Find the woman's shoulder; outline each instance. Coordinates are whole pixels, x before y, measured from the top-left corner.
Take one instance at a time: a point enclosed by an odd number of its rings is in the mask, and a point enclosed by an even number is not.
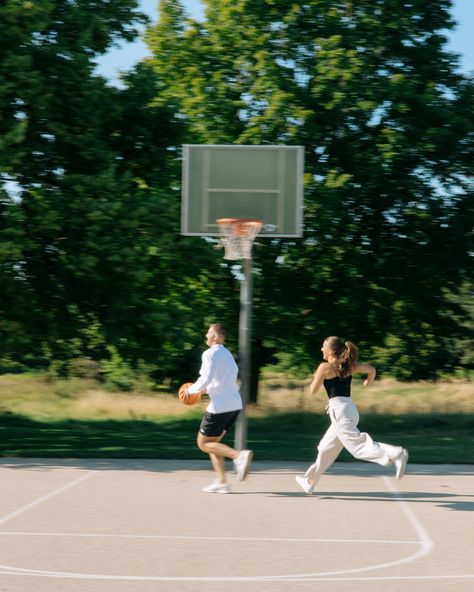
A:
[[[317,366],[316,370],[330,368],[331,366],[329,362],[325,361],[323,361]]]
[[[335,374],[333,367],[329,362],[325,361],[319,364],[316,370],[319,374],[324,376],[325,379],[328,379],[334,376],[330,376]]]

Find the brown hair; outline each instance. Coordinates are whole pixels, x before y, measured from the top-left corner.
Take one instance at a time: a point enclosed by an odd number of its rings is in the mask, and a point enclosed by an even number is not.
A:
[[[226,330],[225,326],[221,323],[212,323],[210,326],[220,339],[224,340],[226,336]]]
[[[353,366],[354,366],[358,359],[359,351],[358,347],[353,343],[349,341],[345,341],[336,336],[330,336],[325,339],[326,343],[331,350],[332,354],[337,358],[337,372],[341,377],[345,377],[351,374]]]

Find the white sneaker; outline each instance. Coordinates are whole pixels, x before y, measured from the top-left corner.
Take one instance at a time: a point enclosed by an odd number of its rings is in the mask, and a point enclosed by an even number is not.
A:
[[[405,472],[406,466],[408,459],[409,455],[407,450],[403,448],[400,454],[393,461],[395,465],[396,469],[396,479],[399,480],[402,478]]]
[[[294,477],[296,481],[304,491],[307,494],[312,494],[314,490],[314,485],[310,483],[309,479],[306,477],[302,477],[298,475]]]
[[[247,476],[249,471],[249,467],[253,457],[253,451],[249,450],[242,450],[237,458],[233,461],[234,463],[235,470],[237,474],[237,481],[243,481]]]
[[[229,485],[224,483],[224,484],[221,483],[217,481],[214,481],[214,482],[207,486],[202,489],[203,492],[214,493],[218,493],[227,494],[231,493],[231,490]]]

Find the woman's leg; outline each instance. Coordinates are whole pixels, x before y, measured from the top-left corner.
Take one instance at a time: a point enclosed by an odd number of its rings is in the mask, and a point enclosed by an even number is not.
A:
[[[343,446],[338,436],[337,428],[332,422],[331,424],[318,445],[318,454],[316,460],[307,470],[305,474],[312,486],[316,485],[322,475],[335,461],[342,450]]]
[[[357,426],[359,419],[358,410],[351,400],[346,403],[333,406],[330,410],[331,418],[337,428],[337,436],[344,447],[357,459],[377,463],[383,466],[391,464],[402,452],[402,447],[394,446],[387,444],[374,441],[368,433],[360,432]]]

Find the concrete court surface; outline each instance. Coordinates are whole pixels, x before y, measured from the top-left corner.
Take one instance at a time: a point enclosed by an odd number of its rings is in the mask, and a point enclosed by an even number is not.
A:
[[[231,473],[232,495],[202,493],[200,489],[214,479],[208,461],[70,459],[4,459],[0,459],[0,592],[193,592],[266,592],[305,591],[340,592],[467,592],[474,589],[474,475],[474,465],[409,465],[402,481],[394,480],[393,469],[362,462],[337,463],[322,478],[317,493],[307,497],[298,487],[293,476],[304,471],[307,463],[254,462],[248,480],[238,484]]]

